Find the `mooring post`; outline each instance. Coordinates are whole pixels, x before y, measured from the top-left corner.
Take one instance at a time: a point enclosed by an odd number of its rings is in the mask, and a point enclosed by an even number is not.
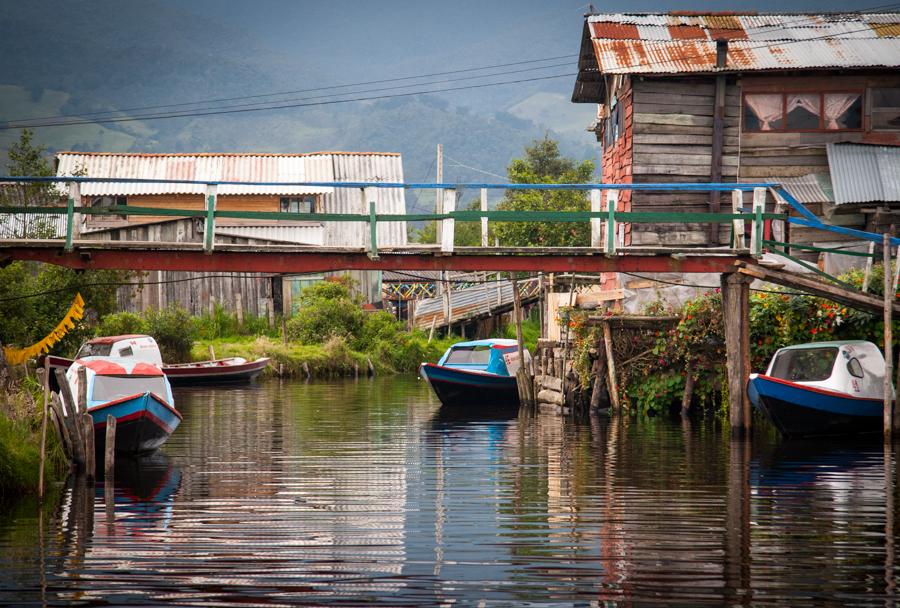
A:
[[[694,382],[693,360],[689,359],[686,366],[685,373],[685,387],[682,400],[681,409],[681,415],[686,416],[688,415],[693,396]]]
[[[43,407],[41,431],[40,456],[39,469],[39,498],[43,499],[44,489],[44,478],[46,451],[46,441],[47,423],[49,403],[49,380],[50,374],[49,355],[44,357],[44,365],[42,378],[43,390]]]
[[[85,465],[85,472],[88,483],[92,483],[95,478],[96,469],[95,462],[96,453],[94,439],[94,428],[92,416],[85,410],[79,416],[79,421],[82,427],[84,436]]]
[[[751,425],[751,413],[749,399],[746,389],[749,378],[749,284],[753,279],[737,273],[722,274],[721,281],[722,307],[725,329],[727,382],[729,399],[729,415],[732,434],[741,435],[749,433]]]
[[[884,302],[883,317],[884,351],[885,367],[883,383],[883,429],[885,441],[891,441],[894,426],[893,415],[893,398],[892,391],[893,363],[892,340],[892,307],[894,295],[891,291],[890,260],[891,251],[890,234],[886,233],[883,236],[883,274]]]
[[[116,440],[116,419],[113,415],[108,415],[105,437],[104,470],[104,478],[107,486],[111,485],[114,474],[115,444]]]
[[[613,347],[611,333],[611,329],[608,322],[604,321],[602,325],[607,362],[608,388],[613,409],[618,412],[621,408],[616,373]]]
[[[531,405],[529,395],[528,384],[531,383],[524,355],[524,346],[522,328],[522,311],[517,279],[513,275],[512,282],[514,311],[517,343],[517,350],[519,361],[519,367],[516,373],[517,383],[520,399],[520,405],[526,406]]]

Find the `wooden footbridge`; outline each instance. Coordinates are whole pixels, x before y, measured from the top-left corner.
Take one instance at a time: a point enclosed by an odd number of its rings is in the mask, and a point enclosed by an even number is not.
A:
[[[0,177],[0,182],[25,184],[39,182],[64,183],[69,194],[65,206],[3,206],[3,218],[34,214],[65,217],[65,233],[58,238],[0,239],[0,265],[21,259],[84,269],[164,270],[219,272],[303,273],[341,270],[563,272],[721,273],[722,279],[732,423],[736,431],[750,429],[750,411],[744,388],[749,374],[748,284],[755,279],[766,280],[870,310],[900,313],[900,307],[818,277],[801,276],[759,265],[759,256],[767,249],[794,260],[785,244],[766,239],[766,225],[775,221],[839,233],[850,238],[884,244],[886,252],[900,245],[898,238],[825,224],[777,183],[630,184],[424,184],[348,182],[215,182],[73,177]],[[358,189],[361,202],[357,213],[301,213],[217,210],[217,188],[229,186],[305,186]],[[315,245],[218,242],[216,235],[216,219],[235,219],[273,222],[294,221],[349,222],[366,224],[365,242],[355,247],[327,247]],[[80,184],[101,182],[202,184],[206,190],[204,209],[178,209],[136,206],[88,207],[81,204]],[[85,216],[105,216],[196,218],[202,225],[203,243],[96,240],[80,229]],[[462,189],[541,190],[587,190],[591,203],[590,211],[489,211],[483,194],[481,210],[456,210],[457,193]],[[591,246],[566,248],[487,246],[487,222],[590,222]],[[636,247],[625,244],[623,225],[644,223],[723,224],[732,227],[729,246],[683,247]],[[619,190],[647,190],[657,192],[732,192],[732,205],[729,213],[631,212],[617,207]],[[378,211],[371,190],[379,188],[438,189],[439,214],[385,214]],[[376,240],[379,222],[437,221],[438,243],[381,248]],[[454,247],[454,226],[457,221],[482,222],[482,244],[475,247]],[[765,211],[767,193],[776,195],[792,207],[797,217]]]

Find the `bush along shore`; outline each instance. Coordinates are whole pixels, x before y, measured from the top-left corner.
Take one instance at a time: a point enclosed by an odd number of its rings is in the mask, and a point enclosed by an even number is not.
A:
[[[165,362],[205,361],[213,351],[216,358],[241,357],[251,360],[261,357],[273,359],[265,375],[322,378],[357,375],[414,372],[423,361],[436,361],[458,337],[450,336],[429,341],[426,333],[418,330],[409,331],[387,311],[365,312],[360,298],[353,295],[349,279],[315,283],[300,292],[298,313],[273,329],[264,317],[245,316],[242,323],[218,306],[209,314],[193,317],[179,307],[148,311],[144,314],[116,313],[104,316],[97,329],[97,335],[118,335],[132,333],[145,333],[153,336],[159,344]]]
[[[670,310],[658,302],[644,312],[661,316],[679,315],[678,322],[664,329],[621,331],[613,335],[613,348],[616,360],[628,363],[617,367],[620,400],[634,413],[661,412],[682,402],[688,376],[693,378],[693,403],[723,413],[727,405],[727,387],[725,381],[725,350],[721,294],[716,288],[687,301],[680,310]],[[750,342],[751,370],[763,372],[777,349],[788,345],[829,340],[867,340],[883,347],[883,321],[882,316],[856,310],[822,298],[792,293],[766,284],[764,289],[753,291],[750,298]],[[588,322],[586,316],[571,317],[570,326],[576,337],[574,365],[583,389],[590,387],[591,352],[602,339],[599,327]],[[872,270],[868,292],[883,296],[883,267],[877,264]],[[837,278],[860,289],[865,274],[857,269]],[[900,342],[900,322],[894,321],[892,333],[895,358]]]

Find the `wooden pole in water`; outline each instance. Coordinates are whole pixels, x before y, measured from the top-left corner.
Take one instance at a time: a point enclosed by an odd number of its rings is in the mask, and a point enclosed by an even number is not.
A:
[[[744,302],[749,296],[749,279],[737,273],[722,274],[721,280],[722,288],[722,306],[725,327],[726,363],[729,403],[729,415],[732,434],[742,435],[750,431],[750,420],[749,399],[745,393],[749,376],[749,306]]]
[[[891,291],[890,260],[890,235],[886,233],[883,236],[883,251],[884,277],[883,281],[884,291],[884,310],[883,314],[884,332],[884,352],[885,366],[883,386],[883,429],[885,442],[891,440],[893,428],[892,391],[893,362],[892,343],[892,311],[893,295]]]
[[[115,444],[116,438],[116,418],[108,414],[105,439],[104,470],[105,483],[109,484],[114,475]]]
[[[79,415],[79,421],[82,427],[84,436],[85,466],[86,479],[90,482],[94,481],[96,469],[95,462],[94,428],[92,416],[86,410]]]
[[[49,403],[49,381],[50,373],[49,356],[45,356],[44,360],[43,379],[43,409],[41,433],[39,472],[39,498],[43,499],[44,491],[44,480],[46,449],[46,441],[47,423]]]
[[[685,387],[681,407],[681,416],[687,416],[690,409],[693,394],[694,384],[693,361],[689,359],[685,371],[686,376],[685,379]]]
[[[615,365],[614,356],[612,345],[611,330],[608,322],[603,322],[602,326],[603,330],[605,349],[607,360],[608,388],[612,405],[615,411],[620,411],[620,404]]]

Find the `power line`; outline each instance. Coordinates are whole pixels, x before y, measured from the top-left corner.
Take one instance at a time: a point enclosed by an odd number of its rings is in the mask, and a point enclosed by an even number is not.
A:
[[[208,104],[279,96],[369,85],[412,80],[477,71],[552,61],[577,57],[577,54],[527,60],[508,63],[425,74],[344,84],[270,93],[202,100],[190,102],[122,108],[111,110],[69,115],[57,115],[16,119],[12,119],[5,122],[22,122],[38,120],[53,120],[70,117],[84,117],[135,111],[181,107],[193,105]],[[535,69],[543,69],[551,66],[543,66]],[[407,86],[416,86],[415,83]]]
[[[293,108],[343,104],[361,101],[369,101],[402,97],[407,97],[425,94],[448,92],[538,81],[575,76],[574,72],[547,76],[462,86],[367,97],[359,97],[341,100],[332,100],[304,103],[295,103],[272,106],[223,110],[217,110],[160,115],[115,118],[107,119],[48,123],[24,126],[13,126],[5,125],[0,127],[0,131],[5,130],[24,128],[36,128],[118,123],[177,118],[184,118],[285,109]]]

